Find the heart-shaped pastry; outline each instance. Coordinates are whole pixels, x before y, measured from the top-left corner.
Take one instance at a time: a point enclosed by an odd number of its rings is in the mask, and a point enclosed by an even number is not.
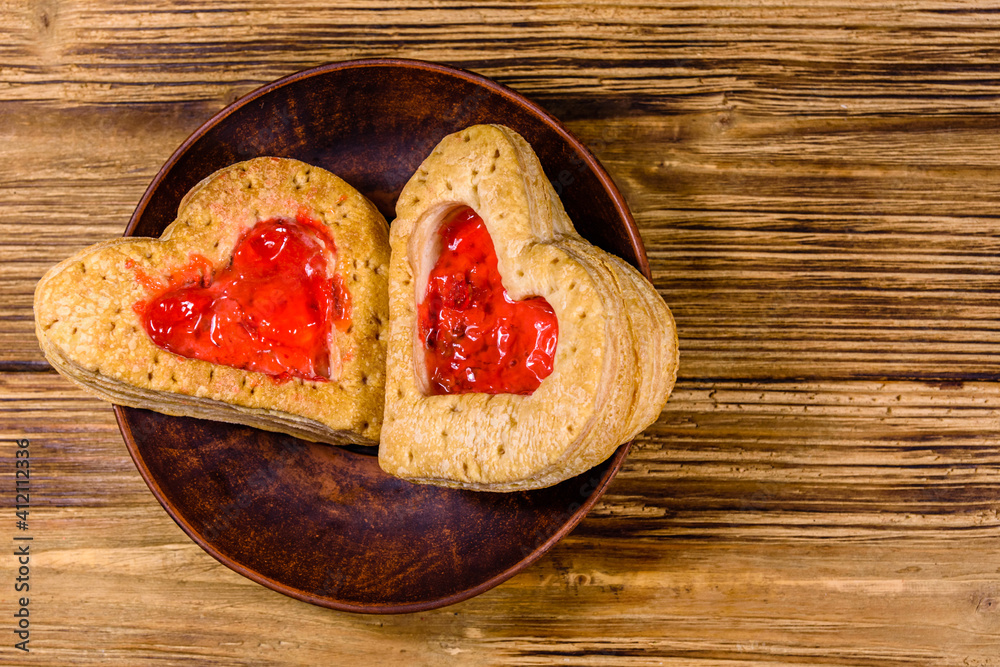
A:
[[[381,331],[388,321],[387,283],[388,229],[384,218],[365,197],[330,172],[292,159],[257,158],[216,171],[192,189],[181,202],[177,217],[158,239],[125,238],[97,244],[53,267],[38,283],[35,294],[36,332],[43,352],[56,369],[85,388],[114,403],[167,413],[240,423],[324,442],[374,444],[380,436],[384,395],[385,345]]]
[[[678,362],[676,332],[670,311],[648,281],[630,265],[585,241],[575,230],[532,149],[522,137],[502,125],[474,126],[444,138],[401,191],[391,229],[390,316],[385,415],[378,462],[388,473],[417,482],[489,491],[509,491],[546,487],[580,473],[599,463],[657,419],[675,382]]]

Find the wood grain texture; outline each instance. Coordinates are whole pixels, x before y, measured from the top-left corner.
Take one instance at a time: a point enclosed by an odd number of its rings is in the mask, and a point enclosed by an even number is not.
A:
[[[871,5],[844,1],[693,3],[484,2],[473,5],[430,3],[153,2],[125,9],[97,0],[0,2],[0,382],[0,545],[13,544],[13,438],[32,441],[32,653],[13,652],[9,623],[0,627],[0,664],[53,665],[117,664],[301,665],[341,663],[575,665],[1000,665],[1000,386],[1000,307],[999,134],[1000,13],[987,2],[925,1]],[[265,82],[323,62],[381,56],[421,58],[468,68],[511,86],[557,115],[601,160],[628,199],[647,247],[656,286],[676,314],[681,340],[681,380],[661,419],[641,436],[609,493],[581,525],[542,560],[496,589],[453,607],[411,616],[355,616],[312,607],[264,589],[219,565],[186,538],[152,498],[127,455],[110,410],[47,370],[33,337],[31,293],[44,269],[85,245],[120,234],[147,184],[180,142],[222,107]],[[14,558],[0,555],[0,616],[14,612]],[[572,171],[562,196],[573,197]]]

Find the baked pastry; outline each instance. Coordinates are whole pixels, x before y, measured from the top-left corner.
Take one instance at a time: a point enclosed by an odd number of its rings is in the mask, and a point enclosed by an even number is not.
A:
[[[670,311],[647,280],[630,265],[587,242],[575,230],[529,144],[510,128],[482,124],[445,137],[402,189],[391,230],[390,315],[386,404],[378,461],[386,472],[416,482],[487,491],[510,491],[546,487],[576,475],[601,462],[658,418],[677,377],[677,336]]]
[[[166,413],[239,423],[322,442],[372,444],[379,440],[384,398],[385,342],[381,333],[388,320],[387,299],[388,228],[384,218],[366,198],[331,172],[295,160],[265,157],[231,165],[207,177],[183,197],[177,216],[158,239],[122,238],[94,245],[53,267],[37,284],[34,303],[37,338],[48,361],[70,380],[114,403]]]

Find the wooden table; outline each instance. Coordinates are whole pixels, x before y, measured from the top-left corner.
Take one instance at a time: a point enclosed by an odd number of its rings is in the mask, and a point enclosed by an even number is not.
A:
[[[0,4],[0,616],[0,664],[253,664],[1000,665],[1000,355],[1000,172],[1000,17],[995,4],[941,0],[874,4],[852,2],[608,3],[336,3],[141,3],[38,1]],[[109,407],[76,389],[47,367],[34,340],[31,299],[34,283],[47,267],[87,244],[119,235],[153,174],[184,138],[223,106],[274,78],[325,62],[383,56],[420,58],[465,67],[505,83],[546,107],[595,152],[626,195],[646,243],[657,288],[676,314],[683,351],[679,383],[660,420],[640,437],[605,498],[573,533],[528,570],[476,599],[419,615],[359,616],[310,606],[263,588],[221,566],[188,539],[150,495],[126,452]],[[15,439],[29,439],[32,470],[29,531],[15,529]],[[31,535],[30,594],[16,592],[18,536]],[[18,597],[30,597],[30,654],[15,649]]]

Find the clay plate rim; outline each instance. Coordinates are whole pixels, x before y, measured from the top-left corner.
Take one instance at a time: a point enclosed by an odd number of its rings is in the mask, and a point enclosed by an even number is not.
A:
[[[148,204],[162,182],[193,145],[216,126],[238,110],[279,88],[297,81],[345,69],[394,67],[433,72],[465,80],[503,97],[524,109],[554,130],[577,153],[611,198],[637,259],[638,269],[651,281],[651,273],[645,249],[633,217],[618,188],[603,167],[585,146],[560,122],[539,106],[513,90],[481,75],[446,65],[411,59],[377,58],[330,63],[282,77],[251,92],[227,106],[204,123],[181,144],[159,170],[145,191],[130,219],[123,236],[132,236]],[[178,509],[170,502],[146,464],[122,406],[113,405],[115,416],[128,451],[141,476],[156,499],[174,521],[199,547],[228,568],[259,584],[290,597],[319,606],[350,612],[373,614],[392,614],[428,611],[466,600],[493,588],[531,565],[576,527],[602,496],[624,462],[632,442],[622,444],[612,457],[600,483],[561,526],[546,540],[513,565],[476,585],[444,597],[412,603],[386,604],[354,604],[313,594],[264,576],[221,553],[187,521]]]

